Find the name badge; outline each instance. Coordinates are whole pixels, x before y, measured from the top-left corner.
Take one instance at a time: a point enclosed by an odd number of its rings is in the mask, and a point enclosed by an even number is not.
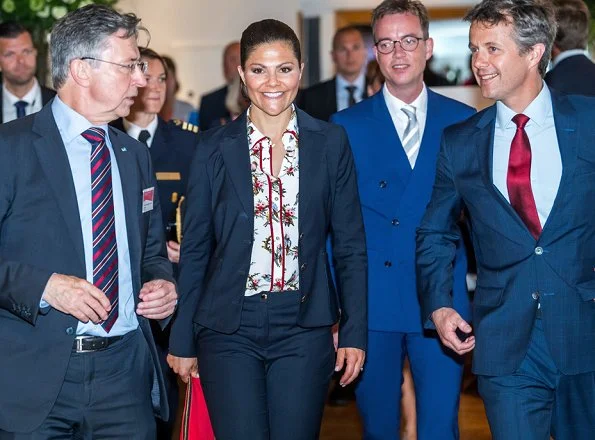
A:
[[[181,180],[181,174],[178,172],[156,172],[156,180],[161,181],[177,181]]]
[[[143,190],[142,207],[142,213],[144,213],[153,210],[154,202],[154,186]]]

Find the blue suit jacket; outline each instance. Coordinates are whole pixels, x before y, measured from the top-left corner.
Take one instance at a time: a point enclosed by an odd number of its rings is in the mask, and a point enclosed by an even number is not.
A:
[[[333,116],[332,121],[344,126],[347,131],[355,159],[365,225],[369,267],[369,314],[368,325],[370,330],[401,332],[422,332],[422,322],[416,286],[415,263],[415,233],[430,198],[441,136],[444,128],[473,114],[474,110],[466,105],[428,90],[428,112],[420,152],[412,171],[381,92]],[[457,245],[456,273],[453,293],[455,306],[463,316],[469,315],[470,311],[465,281],[466,269],[466,257],[462,241]]]
[[[190,171],[179,274],[180,296],[178,314],[172,325],[170,341],[170,353],[183,357],[196,357],[193,323],[230,335],[239,328],[254,239],[254,202],[247,130],[247,122],[245,114],[222,127],[202,133]],[[367,333],[366,316],[367,265],[364,233],[353,159],[347,138],[342,128],[313,118],[298,109],[299,145],[299,206],[298,221],[301,306],[295,322],[302,327],[329,326],[338,320],[341,308],[339,343],[341,347],[366,348]],[[325,241],[330,233],[335,261],[335,270],[340,288],[338,294],[331,279]]]
[[[425,316],[429,316],[435,309],[452,305],[448,295],[452,281],[452,262],[454,255],[454,242],[460,237],[455,227],[456,216],[463,205],[468,209],[478,268],[478,278],[473,307],[473,321],[476,340],[473,369],[477,374],[490,375],[510,374],[518,368],[526,354],[539,300],[541,307],[545,334],[551,354],[558,368],[565,374],[576,374],[595,370],[595,212],[595,128],[595,98],[558,95],[552,92],[554,116],[563,169],[560,185],[553,207],[539,239],[535,240],[521,219],[493,184],[492,173],[493,147],[496,107],[492,106],[464,122],[447,129],[444,135],[433,196],[418,232],[417,246],[418,268]]]
[[[83,240],[75,189],[67,155],[49,104],[38,113],[1,125],[0,131],[0,391],[0,430],[15,432],[31,431],[40,425],[51,409],[61,388],[71,354],[78,322],[76,318],[52,308],[40,312],[40,300],[48,280],[54,272],[86,279]],[[159,203],[156,199],[153,211],[142,213],[142,190],[156,185],[147,148],[118,130],[110,128],[109,134],[120,172],[124,200],[135,304],[139,302],[138,293],[143,283],[153,279],[173,280],[171,266],[166,256]],[[140,328],[149,345],[155,371],[153,394],[155,407],[165,419],[169,415],[161,371],[148,320],[138,315]]]

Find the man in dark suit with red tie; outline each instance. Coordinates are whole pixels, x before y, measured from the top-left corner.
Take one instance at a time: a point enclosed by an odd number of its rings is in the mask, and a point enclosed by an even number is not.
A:
[[[89,5],[66,15],[54,27],[51,40],[52,76],[59,95],[38,113],[0,126],[0,372],[0,439],[112,438],[151,439],[155,437],[154,413],[166,419],[168,414],[163,378],[148,320],[158,320],[165,326],[176,307],[177,295],[165,247],[160,207],[150,157],[144,145],[107,125],[110,120],[127,115],[139,87],[144,87],[146,64],[140,62],[137,41],[140,20],[133,14],[120,14],[107,6]]]
[[[543,81],[556,31],[555,15],[549,3],[538,0],[484,0],[468,13],[473,70],[484,97],[497,100],[495,105],[444,131],[433,194],[417,236],[417,268],[423,316],[427,327],[435,326],[444,344],[461,355],[474,349],[474,369],[494,440],[549,440],[551,435],[558,440],[593,440],[595,433],[595,207],[591,201],[595,199],[595,153],[592,121],[595,117],[595,98],[559,95]],[[467,210],[477,263],[477,283],[473,307],[473,329],[452,307],[451,291],[456,240],[461,236],[455,226],[462,209]]]

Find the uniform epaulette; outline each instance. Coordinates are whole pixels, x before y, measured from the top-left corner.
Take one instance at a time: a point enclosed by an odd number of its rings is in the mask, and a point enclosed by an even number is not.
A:
[[[195,133],[198,133],[199,129],[199,127],[198,126],[182,120],[178,119],[173,119],[171,122],[175,125],[179,127],[183,130],[188,131]]]

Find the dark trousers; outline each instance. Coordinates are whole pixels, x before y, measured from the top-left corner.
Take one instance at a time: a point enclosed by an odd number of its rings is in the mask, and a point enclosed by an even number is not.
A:
[[[55,440],[62,439],[83,440],[130,439],[147,440],[155,438],[155,424],[151,400],[152,373],[153,365],[148,347],[140,329],[128,334],[104,350],[85,353],[72,353],[62,388],[51,411],[40,427],[28,434],[0,432],[0,440]]]
[[[549,440],[551,434],[557,440],[595,440],[595,372],[568,376],[561,373],[556,367],[551,357],[543,331],[543,322],[536,318],[528,351],[519,369],[509,376],[478,376],[479,391],[485,403],[486,412],[494,440]],[[594,347],[584,347],[586,351]]]
[[[334,367],[335,355],[330,327],[305,329],[296,325],[301,295],[297,291],[257,295],[245,298],[242,313],[240,329],[231,335],[219,333],[196,325],[199,371],[211,419],[217,440],[313,440],[318,438],[327,390]]]
[[[419,440],[453,440],[459,438],[458,413],[463,366],[461,358],[441,345],[438,336],[419,333],[409,333],[368,331],[368,346],[365,368],[356,387],[356,403],[362,419],[364,431],[363,438],[367,440],[398,440],[400,436],[400,412],[403,362],[405,355],[409,358],[415,389],[417,416],[417,432]]]

